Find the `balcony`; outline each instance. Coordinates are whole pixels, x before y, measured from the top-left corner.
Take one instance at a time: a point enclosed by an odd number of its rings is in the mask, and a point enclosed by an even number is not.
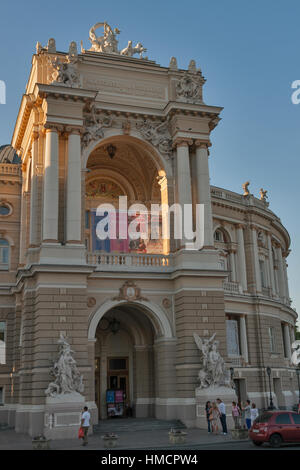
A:
[[[96,266],[96,271],[114,271],[118,272],[122,271],[159,272],[171,272],[173,267],[173,260],[172,255],[153,254],[135,253],[117,254],[98,252],[87,252],[87,263]]]
[[[223,286],[225,293],[234,294],[241,294],[242,292],[240,284],[237,282],[233,282],[225,281],[223,284]]]

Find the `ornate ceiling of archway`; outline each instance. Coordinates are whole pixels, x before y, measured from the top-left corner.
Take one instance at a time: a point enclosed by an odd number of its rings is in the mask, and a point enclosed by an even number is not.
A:
[[[112,199],[121,195],[126,195],[132,200],[137,200],[142,202],[155,201],[160,202],[160,188],[157,180],[158,172],[155,164],[146,151],[143,151],[137,146],[132,143],[122,142],[116,140],[113,144],[115,147],[115,154],[112,159],[107,152],[107,145],[100,146],[94,150],[88,158],[87,167],[89,171],[86,176],[86,195],[89,197],[111,198]]]

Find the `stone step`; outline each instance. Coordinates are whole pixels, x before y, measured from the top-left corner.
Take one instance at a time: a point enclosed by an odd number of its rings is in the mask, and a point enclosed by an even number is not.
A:
[[[177,420],[162,420],[151,418],[111,418],[113,419],[100,420],[98,424],[93,426],[93,430],[95,434],[111,432],[115,433],[120,432],[124,432],[166,430],[170,430],[171,428],[178,429],[185,429],[184,425],[181,421]]]

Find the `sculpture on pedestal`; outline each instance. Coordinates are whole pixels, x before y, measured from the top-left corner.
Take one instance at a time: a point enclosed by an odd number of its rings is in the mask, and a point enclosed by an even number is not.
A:
[[[136,53],[140,54],[140,58],[143,58],[142,55],[147,49],[139,42],[134,46],[132,45],[132,41],[128,41],[128,45],[123,49],[119,52],[118,45],[117,35],[120,35],[120,30],[117,28],[112,29],[110,25],[106,22],[100,22],[92,26],[89,32],[89,39],[92,45],[89,51],[102,53],[113,54],[121,55],[131,57]],[[99,28],[103,28],[103,32],[104,32],[102,36],[97,36],[95,31]],[[81,43],[81,52],[85,54],[86,50],[83,47],[82,41]]]
[[[84,390],[83,377],[77,368],[76,362],[72,355],[73,353],[67,340],[62,333],[58,341],[59,347],[59,355],[57,360],[54,364],[49,373],[56,379],[49,384],[45,392],[46,396],[51,397],[72,393],[82,393]]]
[[[198,373],[199,385],[200,389],[211,387],[213,388],[223,386],[233,388],[230,372],[226,367],[225,362],[218,351],[219,341],[215,340],[216,333],[214,333],[210,339],[201,339],[198,334],[194,333],[193,335],[202,357],[202,367]]]

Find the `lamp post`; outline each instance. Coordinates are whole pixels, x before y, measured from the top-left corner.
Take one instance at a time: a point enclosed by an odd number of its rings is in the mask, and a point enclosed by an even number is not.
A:
[[[270,397],[269,403],[268,410],[274,410],[274,406],[272,398],[271,385],[271,369],[272,368],[268,367],[266,369],[269,379],[269,383]]]

